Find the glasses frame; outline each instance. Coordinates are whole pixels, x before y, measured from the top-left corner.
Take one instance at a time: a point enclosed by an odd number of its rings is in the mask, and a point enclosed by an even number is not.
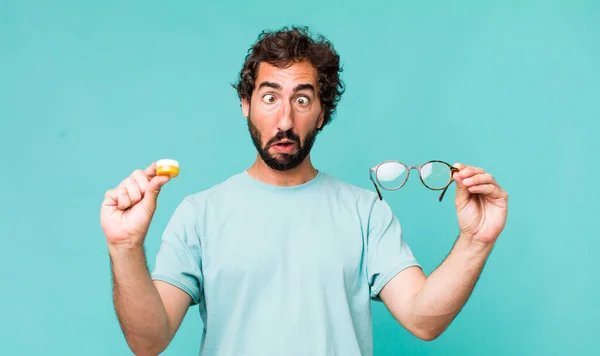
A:
[[[427,188],[434,191],[443,191],[439,197],[439,202],[441,202],[448,188],[454,180],[453,177],[454,173],[458,172],[459,170],[446,162],[439,160],[431,160],[417,166],[409,166],[404,163],[397,160],[386,160],[369,169],[370,180],[371,180],[378,194],[380,200],[383,200],[382,195],[378,187],[378,186],[385,190],[392,191],[398,190],[404,186],[408,180],[412,169],[416,169],[419,174],[419,178],[422,184]],[[448,182],[443,188],[433,188],[428,186],[424,181],[422,175],[422,170],[424,166],[433,163],[440,163],[448,166],[450,173],[450,177]],[[377,171],[383,164],[396,163],[405,167],[407,173],[403,182],[396,187],[392,188],[385,188],[377,178]]]

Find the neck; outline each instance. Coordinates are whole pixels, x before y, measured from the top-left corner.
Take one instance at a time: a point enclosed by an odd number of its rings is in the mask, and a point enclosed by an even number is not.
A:
[[[303,162],[296,168],[285,171],[278,171],[268,167],[258,154],[255,161],[247,171],[252,177],[267,184],[279,186],[293,186],[303,184],[309,181],[315,177],[318,171],[313,166],[309,156],[307,156]]]

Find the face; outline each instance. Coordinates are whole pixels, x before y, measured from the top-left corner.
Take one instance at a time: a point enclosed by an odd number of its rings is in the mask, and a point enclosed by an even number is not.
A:
[[[242,106],[253,142],[261,158],[270,168],[281,171],[289,170],[295,168],[301,164],[309,154],[316,137],[317,133],[323,122],[323,113],[318,95],[317,73],[315,68],[307,62],[300,62],[286,68],[281,68],[265,63],[259,65],[258,75],[250,103],[242,100]]]

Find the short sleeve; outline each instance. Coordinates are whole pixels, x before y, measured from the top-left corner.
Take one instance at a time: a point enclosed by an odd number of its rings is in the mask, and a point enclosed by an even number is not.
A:
[[[376,199],[372,207],[369,221],[367,243],[367,271],[371,294],[371,298],[380,302],[379,294],[385,285],[396,275],[400,272],[409,267],[415,266],[420,267],[412,253],[410,248],[402,236],[402,231],[400,223],[388,204],[384,201]]]
[[[197,304],[201,299],[203,282],[203,278],[201,270],[201,248],[197,225],[195,210],[192,202],[187,197],[179,205],[170,219],[163,233],[159,250],[157,255],[154,269],[151,275],[153,280],[159,280],[174,285],[190,295],[192,299],[192,304]]]

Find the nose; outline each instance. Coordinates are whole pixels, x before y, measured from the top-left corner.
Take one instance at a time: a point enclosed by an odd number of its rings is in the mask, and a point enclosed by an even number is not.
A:
[[[282,109],[280,113],[279,118],[277,125],[278,126],[278,130],[285,132],[293,128],[293,113],[290,103],[285,103],[287,104],[282,105]]]

